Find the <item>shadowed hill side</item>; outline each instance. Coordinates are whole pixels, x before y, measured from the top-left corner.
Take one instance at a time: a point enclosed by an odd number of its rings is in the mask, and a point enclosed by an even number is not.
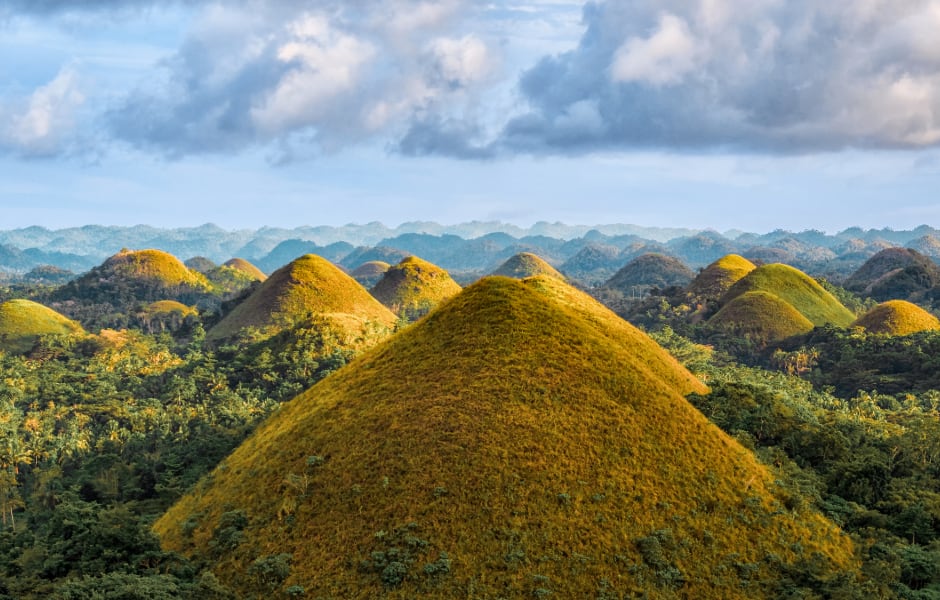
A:
[[[295,260],[274,273],[208,332],[207,340],[216,341],[236,338],[245,328],[255,328],[271,334],[304,320],[312,314],[332,319],[353,338],[370,324],[388,328],[395,323],[395,316],[371,296],[363,287],[333,264],[320,256],[309,254]]]
[[[657,253],[646,253],[629,262],[614,274],[602,287],[617,290],[626,294],[638,287],[645,290],[651,287],[664,288],[675,286],[686,286],[691,282],[695,274],[677,258]]]
[[[883,299],[890,299],[890,287],[903,287],[904,271],[909,271],[908,276],[915,278],[927,278],[933,280],[920,286],[914,285],[914,289],[897,291],[906,298],[909,293],[931,287],[932,283],[940,281],[940,268],[928,257],[915,250],[904,248],[886,248],[870,258],[844,282],[843,287],[850,291]],[[893,277],[899,280],[892,283]],[[885,292],[879,295],[879,291]],[[899,298],[903,296],[893,296]]]
[[[49,334],[64,335],[75,335],[84,333],[82,327],[77,323],[68,319],[52,309],[32,301],[21,299],[15,299],[0,303],[0,349],[14,353],[21,353],[28,352],[33,346],[40,336]]]
[[[811,331],[814,325],[793,306],[775,295],[765,291],[756,290],[747,292],[734,298],[724,306],[708,321],[709,325],[737,336],[742,336],[763,343],[774,342]]]
[[[541,275],[551,276],[561,280],[565,280],[564,276],[548,263],[537,255],[527,252],[523,252],[514,255],[501,264],[491,275],[502,276],[520,279]]]
[[[154,524],[165,548],[215,560],[215,574],[247,596],[303,587],[308,597],[357,598],[565,598],[624,597],[646,590],[650,598],[754,598],[768,595],[762,587],[781,566],[814,555],[820,570],[853,568],[851,543],[820,515],[782,506],[772,494],[773,479],[750,453],[704,418],[681,394],[705,388],[648,337],[580,293],[546,276],[520,281],[491,276],[469,287],[412,327],[402,331],[282,407],[208,477]],[[283,566],[273,588],[259,576],[264,566]]]
[[[915,304],[901,300],[891,300],[878,305],[857,320],[852,326],[861,327],[871,333],[885,334],[895,336],[903,336],[922,331],[935,330],[940,330],[940,320]]]
[[[462,289],[445,270],[417,257],[412,256],[404,259],[396,265],[389,268],[375,286],[370,289],[370,293],[385,306],[400,316],[412,320],[421,317],[441,302],[459,293]]]
[[[689,286],[688,291],[694,296],[706,299],[717,300],[724,294],[738,281],[756,268],[752,262],[736,254],[729,254],[710,264],[698,274]]]
[[[368,261],[353,269],[350,274],[353,278],[367,289],[372,287],[377,283],[391,266],[389,263],[382,261]]]
[[[830,323],[840,327],[847,327],[855,320],[855,316],[834,297],[814,280],[799,270],[784,264],[771,264],[758,267],[734,284],[721,300],[723,307],[739,296],[752,291],[762,291],[775,295],[794,308],[814,325],[819,326]]]

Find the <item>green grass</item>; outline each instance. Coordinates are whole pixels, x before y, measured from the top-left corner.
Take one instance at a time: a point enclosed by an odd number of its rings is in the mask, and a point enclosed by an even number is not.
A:
[[[541,275],[546,275],[561,280],[565,280],[564,276],[548,263],[537,255],[527,252],[523,252],[515,255],[506,260],[503,264],[494,271],[492,275],[509,277],[519,279]]]
[[[166,315],[176,313],[183,317],[188,316],[195,316],[199,314],[195,308],[176,301],[168,300],[164,300],[151,303],[144,307],[143,313],[148,316],[153,316]]]
[[[741,336],[763,343],[774,342],[811,331],[815,325],[790,304],[775,295],[765,291],[750,291],[736,297],[729,302],[708,321],[709,325],[737,336]]]
[[[77,323],[68,319],[54,310],[32,301],[21,299],[13,299],[0,304],[0,347],[5,351],[15,353],[25,353],[32,349],[39,336],[48,334],[67,335],[76,335],[84,333],[82,327]]]
[[[782,264],[768,264],[755,269],[737,282],[731,288],[721,299],[721,305],[725,306],[734,299],[748,292],[761,291],[775,295],[792,306],[815,326],[831,324],[841,327],[847,327],[855,320],[855,316],[833,296],[808,275],[790,266]]]
[[[271,335],[313,316],[329,318],[352,339],[360,336],[371,327],[390,328],[397,318],[376,300],[358,283],[332,263],[319,256],[308,254],[277,270],[244,301],[236,307],[208,332],[207,339],[214,341],[233,339],[249,327]]]
[[[902,300],[892,300],[880,304],[876,306],[856,321],[853,326],[864,328],[867,332],[897,336],[908,335],[922,331],[935,330],[940,330],[940,320],[915,304]]]
[[[819,514],[785,508],[774,494],[773,478],[754,456],[702,416],[682,395],[707,389],[651,339],[581,292],[545,276],[521,281],[498,277],[485,278],[441,305],[426,318],[365,353],[277,411],[251,437],[154,525],[165,548],[214,561],[217,576],[247,596],[257,595],[250,569],[268,557],[291,553],[291,570],[281,587],[302,586],[310,598],[505,598],[627,596],[646,590],[651,598],[761,598],[761,581],[773,579],[774,561],[790,563],[818,552],[822,569],[854,569],[851,542]],[[244,515],[242,530],[219,526],[235,516]]]
[[[718,299],[728,291],[734,284],[756,268],[752,262],[736,254],[729,254],[709,265],[697,275],[689,287],[689,292],[694,295],[709,299]]]
[[[459,293],[462,289],[445,270],[415,256],[411,256],[404,259],[396,265],[387,269],[381,279],[371,288],[370,293],[385,306],[400,316],[412,319],[422,316],[441,302]]]

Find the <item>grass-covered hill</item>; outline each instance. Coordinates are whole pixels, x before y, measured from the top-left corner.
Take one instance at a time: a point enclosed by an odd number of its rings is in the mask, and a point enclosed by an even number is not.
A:
[[[522,252],[512,256],[500,265],[491,275],[502,276],[519,279],[541,275],[546,275],[563,281],[565,277],[547,262],[538,256],[528,252]]]
[[[854,569],[851,542],[827,520],[775,494],[775,480],[750,452],[719,430],[682,397],[705,388],[648,337],[565,283],[545,276],[520,281],[500,277],[484,278],[428,315],[283,406],[215,470],[167,512],[154,526],[165,548],[213,561],[216,576],[248,597],[300,594],[313,598],[623,598],[771,598],[780,572],[798,561],[813,560],[815,574]]]
[[[902,336],[923,331],[940,330],[940,321],[936,317],[915,304],[902,300],[892,300],[877,305],[857,320],[853,325],[862,328],[871,333],[885,334],[895,336]]]
[[[134,324],[142,330],[148,333],[160,333],[165,331],[176,332],[185,325],[194,324],[199,315],[197,308],[171,300],[162,300],[145,305],[134,314]]]
[[[909,248],[886,248],[870,258],[844,282],[843,287],[850,291],[882,300],[895,299],[906,299],[915,294],[930,288],[940,282],[940,267],[927,256]]]
[[[260,269],[250,262],[241,258],[233,258],[223,263],[223,266],[236,270],[249,276],[252,280],[262,282],[268,278]]]
[[[602,287],[618,290],[624,293],[629,293],[637,287],[647,289],[651,287],[664,288],[675,286],[684,287],[690,283],[695,275],[690,269],[677,258],[657,253],[646,253],[636,258],[625,265],[608,280]]]
[[[264,273],[249,261],[239,258],[233,258],[218,266],[206,271],[205,275],[214,287],[214,291],[226,299],[231,299],[253,285],[264,281],[267,277]]]
[[[0,350],[15,353],[21,353],[28,352],[34,345],[40,336],[49,334],[62,335],[72,335],[84,333],[82,327],[78,324],[50,308],[35,302],[23,299],[13,299],[0,304]]]
[[[710,264],[700,272],[690,284],[688,290],[693,296],[711,300],[717,300],[727,292],[734,284],[756,268],[755,264],[739,255],[735,254],[729,254]]]
[[[831,324],[841,327],[847,327],[855,320],[855,316],[830,293],[809,276],[795,268],[781,264],[767,264],[759,267],[751,271],[732,286],[720,301],[722,307],[728,305],[732,300],[749,292],[762,291],[776,296],[793,307],[815,326]]]
[[[765,291],[756,290],[746,292],[734,298],[726,304],[708,321],[709,325],[717,329],[736,336],[745,337],[759,343],[775,342],[812,331],[814,324],[793,306],[776,295]]]
[[[273,334],[315,316],[329,318],[350,338],[359,337],[372,327],[387,328],[394,324],[397,317],[376,300],[358,283],[334,264],[319,256],[307,254],[277,270],[208,332],[207,339],[214,341],[234,339],[251,327],[262,335]]]
[[[364,287],[370,288],[380,281],[385,273],[392,266],[388,263],[383,261],[367,261],[351,271],[350,275]]]
[[[370,289],[370,293],[385,306],[400,316],[412,320],[423,315],[443,301],[461,292],[461,286],[455,282],[445,270],[415,256],[404,259],[396,265],[389,268],[378,282]]]
[[[185,266],[190,269],[205,274],[219,266],[209,258],[202,256],[194,256],[183,262]]]

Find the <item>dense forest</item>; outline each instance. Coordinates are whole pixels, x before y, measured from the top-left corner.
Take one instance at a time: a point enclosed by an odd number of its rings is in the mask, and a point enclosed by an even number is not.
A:
[[[353,337],[337,312],[302,307],[288,319],[284,305],[264,327],[247,327],[236,336],[216,339],[206,333],[240,306],[266,306],[286,297],[259,280],[221,271],[215,282],[196,273],[183,283],[117,277],[105,264],[91,277],[64,282],[23,282],[0,290],[0,300],[29,299],[53,307],[85,328],[81,333],[43,332],[13,343],[14,329],[0,336],[0,598],[122,599],[235,598],[244,594],[213,573],[213,562],[240,543],[246,517],[234,508],[214,527],[211,554],[188,556],[162,549],[151,524],[235,449],[278,407],[345,365],[367,347],[400,330],[457,291],[444,295],[416,296],[422,278],[409,279],[407,311],[400,290],[389,294],[390,278],[374,287],[393,298],[398,320]],[[836,576],[808,555],[800,564],[777,568],[778,580],[754,584],[762,596],[786,598],[940,598],[940,327],[930,325],[910,333],[883,332],[861,319],[885,299],[905,299],[933,311],[933,281],[903,268],[871,275],[872,285],[857,285],[852,292],[827,280],[767,268],[758,260],[725,282],[711,266],[675,279],[676,262],[645,259],[604,286],[573,280],[651,336],[711,390],[688,395],[688,402],[770,468],[781,490],[785,511],[817,510],[851,536],[859,569]],[[292,571],[292,555],[275,552],[254,561],[246,574],[259,596],[304,597],[303,585],[285,585]],[[792,319],[793,329],[782,330],[749,320],[758,301]],[[634,540],[641,553],[657,553],[649,564],[669,564],[670,543],[665,535]],[[651,597],[670,597],[683,583],[675,575],[649,583]],[[743,582],[760,566],[736,562],[736,577]],[[599,598],[638,597],[606,588],[589,592]],[[437,274],[437,266],[412,261],[409,268]],[[542,597],[551,592],[538,585],[528,596]],[[310,469],[323,459],[311,455]],[[435,568],[446,569],[446,557]]]

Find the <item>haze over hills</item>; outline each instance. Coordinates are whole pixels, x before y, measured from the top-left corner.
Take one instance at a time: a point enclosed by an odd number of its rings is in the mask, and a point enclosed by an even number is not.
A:
[[[817,557],[820,574],[853,570],[852,544],[835,526],[811,510],[784,508],[768,471],[749,452],[710,423],[682,397],[706,388],[650,339],[582,293],[553,278],[543,276],[521,281],[492,276],[472,285],[412,327],[401,332],[281,408],[209,476],[154,525],[166,548],[214,561],[217,576],[248,596],[260,591],[251,575],[259,561],[274,561],[272,551],[291,557],[280,586],[303,588],[308,596],[353,598],[580,597],[597,592],[617,597],[643,590],[652,597],[749,598],[768,596],[778,572],[809,554]]]

